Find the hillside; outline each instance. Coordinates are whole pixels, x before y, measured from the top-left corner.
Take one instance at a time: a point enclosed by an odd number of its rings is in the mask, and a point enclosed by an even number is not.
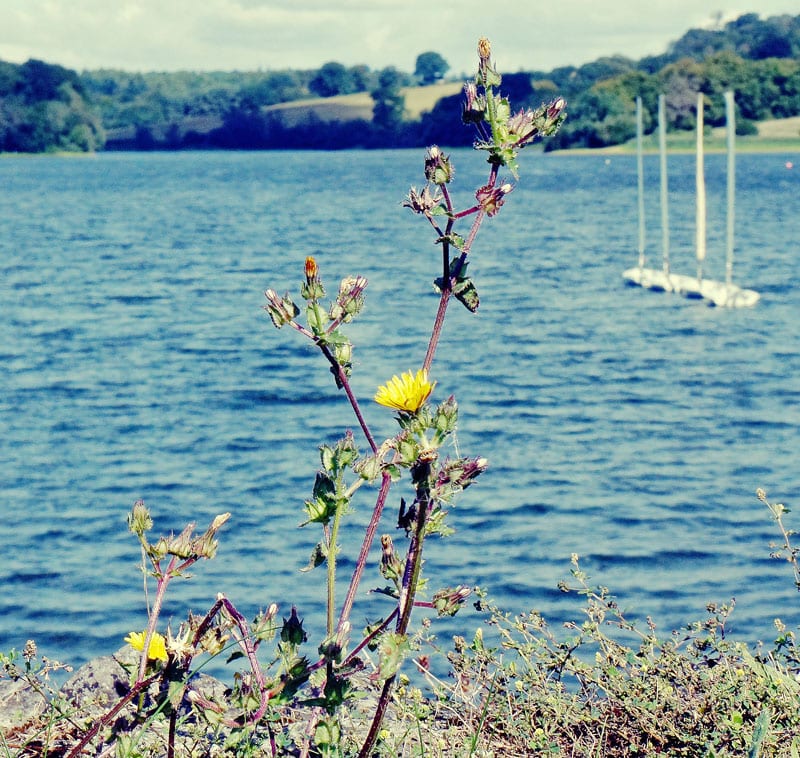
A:
[[[283,124],[289,128],[307,122],[311,114],[324,121],[371,120],[374,101],[367,91],[324,98],[311,98],[276,104],[263,109],[266,113],[280,114]],[[405,100],[405,114],[408,119],[418,119],[423,112],[430,111],[441,98],[456,94],[462,90],[463,81],[442,83],[421,87],[403,87],[400,91]]]

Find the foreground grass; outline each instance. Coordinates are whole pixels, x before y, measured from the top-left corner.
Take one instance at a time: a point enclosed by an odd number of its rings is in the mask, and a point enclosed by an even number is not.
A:
[[[482,596],[476,605],[486,613],[485,622],[469,641],[457,636],[447,648],[438,648],[435,639],[417,638],[416,666],[420,674],[413,683],[404,676],[372,756],[505,756],[679,756],[796,758],[800,753],[800,654],[793,634],[776,620],[776,639],[771,649],[752,649],[727,637],[725,627],[733,607],[710,605],[704,618],[662,637],[651,622],[643,631],[627,621],[613,596],[604,587],[592,587],[574,555],[569,579],[560,589],[583,597],[580,620],[554,631],[538,612],[509,616]],[[190,707],[179,722],[179,755],[203,756],[296,755],[289,737],[308,728],[302,720],[302,704],[289,704],[268,714],[271,733],[286,736],[285,750],[280,739],[268,742],[265,729],[224,729],[199,708]],[[54,699],[38,717],[0,738],[0,757],[64,756],[92,718]],[[139,709],[133,706],[86,754],[156,758],[166,754],[167,734],[155,703],[148,700]],[[341,742],[334,756],[353,756],[369,724],[378,686],[365,675],[359,682],[358,694],[340,714]],[[451,674],[439,679],[427,672],[443,668],[436,656],[445,656]]]

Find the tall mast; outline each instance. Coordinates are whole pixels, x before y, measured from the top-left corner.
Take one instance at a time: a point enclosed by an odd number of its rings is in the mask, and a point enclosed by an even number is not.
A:
[[[668,186],[666,152],[666,129],[665,96],[661,94],[658,101],[659,146],[660,158],[661,215],[663,268],[665,275],[669,276],[670,271],[669,260],[669,225],[668,202]]]
[[[732,283],[732,275],[734,248],[735,204],[735,118],[734,95],[731,90],[724,93],[726,111],[727,133],[727,207],[726,252],[726,284],[730,287]]]
[[[642,141],[643,125],[642,102],[641,97],[636,97],[636,104],[637,173],[639,232],[639,268],[643,268],[645,263],[645,245],[646,239],[645,218],[644,195],[643,160],[643,148]]]
[[[697,94],[697,111],[696,120],[697,124],[696,145],[696,241],[697,275],[698,282],[702,281],[702,268],[706,253],[706,194],[704,174],[704,97],[702,93]]]

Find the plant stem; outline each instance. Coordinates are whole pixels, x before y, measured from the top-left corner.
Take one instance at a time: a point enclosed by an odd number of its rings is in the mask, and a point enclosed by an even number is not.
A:
[[[141,657],[139,665],[139,670],[137,678],[137,682],[143,680],[145,677],[150,643],[154,635],[157,622],[163,603],[166,592],[167,586],[172,576],[173,571],[177,562],[177,558],[173,555],[167,568],[163,573],[159,571],[155,599],[149,616],[148,625]]]
[[[391,484],[391,475],[387,472],[383,472],[381,485],[374,509],[369,523],[367,527],[355,568],[353,572],[347,594],[340,613],[339,626],[349,618],[359,584],[365,568],[367,558],[378,526]]]
[[[430,370],[436,351],[443,326],[450,297],[452,293],[452,282],[460,274],[472,245],[485,215],[485,211],[479,210],[474,220],[468,237],[463,247],[457,264],[451,273],[449,266],[449,247],[447,242],[443,243],[444,270],[442,279],[443,285],[438,308],[423,366],[423,370]],[[492,167],[491,184],[496,177],[496,168]]]
[[[347,376],[339,363],[326,344],[320,342],[318,338],[314,338],[314,340],[330,364],[347,396],[358,422],[373,453],[376,454],[378,450],[377,446],[362,414],[357,399],[353,393]]]
[[[338,535],[342,512],[344,508],[344,503],[339,503],[336,508],[333,519],[327,553],[327,636],[330,637],[333,633],[334,629],[335,597],[336,565],[336,558]]]
[[[406,635],[414,605],[414,599],[418,585],[422,562],[422,550],[428,513],[430,505],[430,480],[431,460],[418,461],[421,470],[415,473],[418,480],[417,491],[417,502],[418,510],[415,531],[410,543],[404,571],[402,588],[398,604],[399,614],[396,626],[396,634]],[[386,680],[377,704],[370,730],[359,754],[359,758],[367,758],[375,742],[388,705],[392,687],[396,679],[396,672]]]
[[[99,732],[103,727],[110,723],[113,718],[135,697],[141,692],[144,692],[154,681],[160,677],[161,672],[157,672],[145,679],[138,680],[133,686],[130,691],[123,696],[104,716],[96,720],[93,725],[84,735],[78,743],[66,754],[65,758],[75,758],[82,754],[83,750],[86,746]]]

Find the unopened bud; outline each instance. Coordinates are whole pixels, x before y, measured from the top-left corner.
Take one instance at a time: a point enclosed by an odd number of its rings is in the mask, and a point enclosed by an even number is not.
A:
[[[142,537],[144,533],[152,528],[153,522],[148,509],[146,507],[143,500],[137,500],[134,504],[131,512],[128,517],[128,527],[130,531],[140,537]]]
[[[168,553],[182,559],[188,558],[194,555],[194,542],[192,536],[192,532],[194,528],[194,524],[190,522],[185,528],[177,537],[172,537],[168,543]]]
[[[325,291],[319,277],[318,267],[316,261],[312,256],[308,256],[305,260],[304,269],[305,277],[305,281],[301,288],[301,296],[306,300],[315,301],[325,296]]]
[[[381,545],[382,551],[380,569],[383,577],[397,583],[401,579],[403,571],[403,566],[396,553],[391,536],[387,534],[381,535]]]
[[[425,175],[427,180],[437,185],[442,185],[448,183],[454,177],[454,170],[450,161],[449,157],[444,154],[436,145],[429,148],[425,158]]]
[[[504,203],[504,197],[513,190],[513,185],[506,183],[500,186],[485,185],[476,191],[476,198],[481,209],[490,217],[496,215]]]
[[[460,586],[457,588],[447,588],[435,593],[432,600],[433,606],[436,610],[439,616],[454,616],[471,592],[471,588]]]
[[[465,101],[462,119],[465,123],[480,123],[484,121],[486,106],[486,101],[484,97],[478,95],[477,88],[473,82],[467,82],[464,86]]]
[[[303,626],[303,622],[298,616],[295,608],[293,605],[289,619],[284,619],[280,637],[282,641],[295,646],[298,646],[307,641],[307,636]]]
[[[263,307],[269,314],[272,321],[276,328],[280,328],[289,323],[299,314],[299,310],[287,293],[282,299],[274,290],[269,289],[264,292],[269,304]]]

